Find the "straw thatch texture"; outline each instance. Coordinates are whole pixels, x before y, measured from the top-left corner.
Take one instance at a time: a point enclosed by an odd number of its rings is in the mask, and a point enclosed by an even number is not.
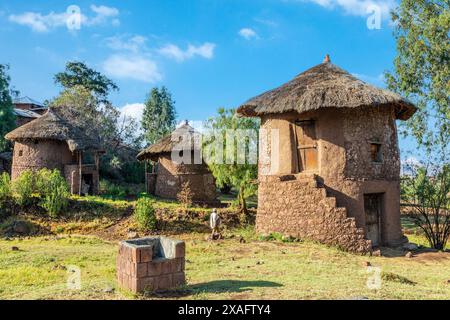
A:
[[[51,108],[42,116],[12,131],[5,136],[6,139],[14,141],[27,140],[52,140],[65,141],[71,151],[101,151],[101,147],[97,139],[87,136],[83,131],[83,130],[74,125],[64,116],[59,108]]]
[[[200,133],[196,132],[189,124],[185,123],[170,134],[164,137],[159,140],[154,144],[145,149],[138,154],[137,159],[141,161],[147,159],[157,160],[159,155],[165,153],[169,153],[176,148],[179,150],[190,150],[195,151],[196,147],[194,141],[200,137]]]
[[[395,93],[374,87],[356,78],[344,70],[336,66],[329,62],[324,62],[302,73],[289,82],[275,89],[271,90],[251,99],[238,108],[237,113],[246,116],[260,116],[266,114],[278,114],[288,112],[294,112],[303,113],[309,111],[325,108],[354,108],[380,106],[394,106],[397,119],[406,120],[410,118],[417,109],[412,103]]]

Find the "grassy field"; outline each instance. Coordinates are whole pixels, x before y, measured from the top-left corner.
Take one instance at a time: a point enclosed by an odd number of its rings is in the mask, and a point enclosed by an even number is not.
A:
[[[106,241],[94,236],[61,235],[32,237],[20,239],[0,240],[0,299],[165,299],[169,298],[202,299],[353,299],[365,297],[372,299],[450,299],[450,252],[422,252],[409,259],[404,257],[404,253],[388,250],[383,257],[357,256],[311,242],[290,243],[259,241],[251,228],[228,231],[225,240],[217,242],[206,241],[204,233],[179,234],[175,237],[185,240],[187,244],[186,271],[188,285],[180,290],[155,296],[134,296],[117,288],[115,278],[115,258],[118,242]],[[381,270],[381,289],[369,289],[366,284],[370,275],[367,271],[367,262]],[[71,274],[72,265],[80,269],[81,289],[68,289],[67,281]],[[424,239],[417,236],[409,236],[413,242],[425,243]],[[246,243],[239,243],[240,235],[246,239]],[[17,247],[19,251],[13,251],[11,247]]]

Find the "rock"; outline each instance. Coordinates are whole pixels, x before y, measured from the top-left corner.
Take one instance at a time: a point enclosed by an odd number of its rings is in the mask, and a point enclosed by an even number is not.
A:
[[[365,296],[358,296],[354,297],[352,297],[348,300],[369,300],[369,298]]]
[[[111,286],[108,286],[102,290],[104,291],[102,292],[107,293],[112,293],[116,290]]]
[[[255,264],[257,265],[261,265],[264,264],[264,261],[259,261]]]
[[[407,252],[405,256],[407,258],[413,258],[413,256],[412,252]]]
[[[445,282],[445,283],[450,285],[450,279]]]
[[[10,249],[13,251],[19,251],[20,249],[16,246],[14,246]]]
[[[403,249],[407,250],[408,251],[414,251],[419,249],[419,246],[417,244],[413,243],[407,243],[403,245]]]
[[[372,256],[376,256],[379,257],[383,254],[381,254],[381,250],[377,249],[379,250],[375,250],[372,252]]]
[[[53,266],[52,269],[53,270],[66,270],[68,269],[64,266],[59,264],[57,264]]]
[[[139,237],[138,233],[133,231],[131,231],[127,233],[127,239],[135,239]]]
[[[368,261],[363,261],[362,264],[363,267],[367,267],[371,266],[371,263]]]
[[[246,243],[245,239],[241,236],[239,238],[239,242],[242,243]]]
[[[14,233],[22,235],[26,235],[30,233],[30,229],[28,224],[24,221],[16,221],[15,223],[14,221],[13,229]]]

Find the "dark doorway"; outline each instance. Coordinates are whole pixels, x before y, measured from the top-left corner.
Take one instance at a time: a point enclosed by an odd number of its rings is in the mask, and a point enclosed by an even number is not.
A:
[[[367,234],[367,239],[372,241],[372,246],[376,247],[381,245],[382,243],[381,216],[382,218],[382,206],[383,194],[364,194],[364,204],[366,224]]]
[[[316,170],[318,167],[318,154],[317,145],[316,130],[315,121],[311,120],[306,121],[299,121],[295,122],[295,133],[297,142],[298,158],[298,172]]]
[[[94,194],[93,185],[93,175],[91,174],[83,174],[82,177],[82,193],[86,195],[92,195]]]

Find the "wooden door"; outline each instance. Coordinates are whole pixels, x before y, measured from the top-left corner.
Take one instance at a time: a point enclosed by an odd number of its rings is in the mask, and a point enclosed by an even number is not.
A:
[[[316,170],[318,167],[318,155],[316,133],[315,121],[311,120],[306,121],[297,121],[295,124],[295,131],[297,143],[298,157],[298,170],[299,172],[311,170]]]
[[[381,243],[381,222],[382,194],[365,194],[364,197],[364,203],[366,224],[367,234],[367,239],[372,241],[372,246],[379,246]]]

